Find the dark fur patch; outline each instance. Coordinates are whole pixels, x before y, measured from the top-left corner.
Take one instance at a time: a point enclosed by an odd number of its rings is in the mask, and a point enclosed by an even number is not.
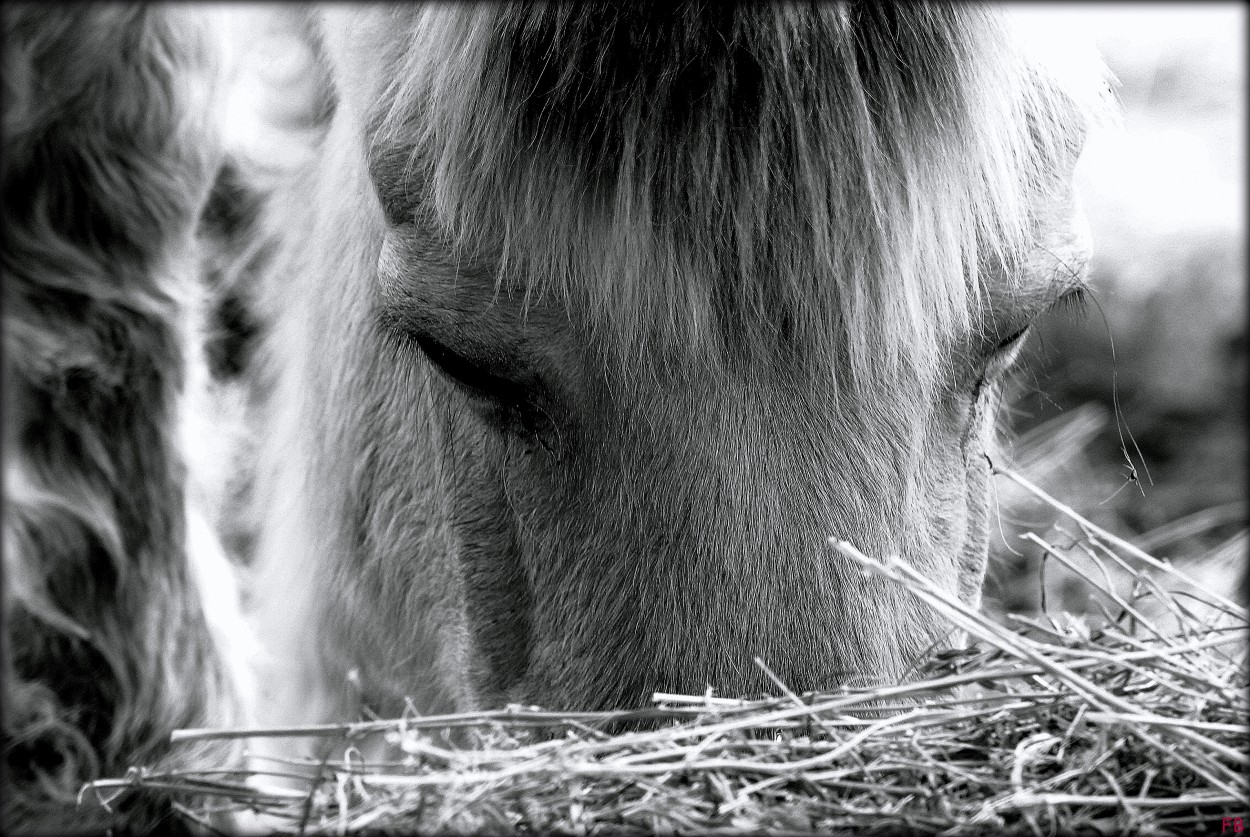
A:
[[[199,234],[206,246],[203,276],[209,295],[206,352],[210,370],[214,377],[225,380],[238,379],[248,368],[260,339],[262,327],[246,288],[236,274],[251,278],[260,270],[266,254],[263,248],[249,259],[242,254],[258,239],[263,194],[247,180],[237,164],[228,160],[218,173],[206,205],[199,219]],[[240,262],[250,262],[239,271]]]

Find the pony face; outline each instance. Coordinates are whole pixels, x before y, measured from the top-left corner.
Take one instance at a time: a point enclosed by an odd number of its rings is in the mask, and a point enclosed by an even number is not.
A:
[[[988,460],[1000,383],[1033,319],[1081,285],[1086,250],[1068,181],[1084,125],[1080,101],[1034,66],[993,18],[970,8],[666,10],[484,8],[347,10],[322,29],[336,102],[317,165],[285,208],[303,242],[268,295],[274,386],[260,482],[271,512],[260,542],[261,590],[276,591],[282,607],[261,608],[262,636],[304,651],[289,658],[324,685],[351,674],[359,697],[380,712],[410,696],[426,711],[525,701],[571,709],[642,704],[656,690],[751,693],[772,688],[756,656],[795,690],[900,680],[927,647],[955,640],[904,591],[861,575],[828,546],[834,536],[875,555],[897,554],[970,602],[978,601],[987,548]]]
[[[766,691],[770,683],[753,660],[759,656],[794,689],[898,681],[926,647],[952,641],[900,590],[860,576],[826,542],[836,535],[881,555],[900,554],[970,603],[978,603],[988,544],[988,477],[1000,383],[1021,349],[1029,323],[1064,296],[1079,292],[1087,252],[1076,207],[1060,196],[1047,209],[1052,226],[1017,282],[987,269],[977,327],[953,341],[936,381],[927,388],[876,378],[851,396],[837,386],[843,367],[816,368],[782,340],[763,356],[716,367],[674,352],[636,361],[636,376],[623,380],[598,332],[564,304],[497,289],[494,269],[449,264],[426,231],[388,224],[378,260],[379,334],[403,364],[419,371],[428,400],[428,444],[439,460],[422,468],[442,498],[448,548],[463,574],[473,694],[490,703],[530,702],[569,707],[615,707],[643,702],[653,690],[699,691],[710,686],[729,694]]]

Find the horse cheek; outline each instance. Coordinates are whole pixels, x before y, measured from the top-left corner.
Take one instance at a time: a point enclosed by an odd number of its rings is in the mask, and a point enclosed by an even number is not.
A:
[[[503,701],[509,689],[523,676],[529,663],[530,609],[529,581],[519,559],[521,528],[515,493],[526,490],[532,482],[525,473],[529,453],[519,441],[475,425],[472,416],[462,414],[452,419],[462,427],[459,435],[472,441],[444,449],[449,478],[448,514],[459,571],[462,575],[469,637],[468,655],[472,687],[478,700],[486,706]]]

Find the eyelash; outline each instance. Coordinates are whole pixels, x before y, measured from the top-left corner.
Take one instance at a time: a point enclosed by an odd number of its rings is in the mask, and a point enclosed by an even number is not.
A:
[[[999,342],[993,351],[974,389],[974,395],[979,396],[987,381],[992,378],[998,379],[1018,368],[1010,362],[1015,358],[1004,360],[1005,356],[1020,344],[1033,327],[1031,323],[1023,328],[1011,334]],[[1080,315],[1087,311],[1087,304],[1091,298],[1089,291],[1083,287],[1077,287],[1063,294],[1043,313],[1047,314],[1058,311],[1063,313]],[[1000,368],[994,370],[996,363]]]
[[[1056,311],[1065,313],[1084,314],[1088,309],[1088,304],[1093,298],[1091,292],[1085,287],[1076,287],[1067,292],[1054,302],[1047,312]]]
[[[1083,287],[1077,287],[1065,293],[1052,303],[1043,315],[1055,312],[1070,314],[1081,314],[1085,313],[1090,296],[1089,291]],[[1005,351],[1027,334],[1032,327],[1032,322],[1002,340],[995,348],[996,353]]]

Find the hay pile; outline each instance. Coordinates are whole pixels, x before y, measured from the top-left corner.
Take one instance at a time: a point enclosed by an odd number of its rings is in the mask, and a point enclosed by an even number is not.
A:
[[[1090,523],[1015,473],[1002,473],[1063,513],[1075,527],[1070,544],[1041,543],[1053,558],[1083,573],[1103,601],[1105,620],[1060,616],[1001,625],[955,601],[898,560],[876,561],[843,542],[834,546],[866,571],[892,579],[972,638],[968,649],[930,654],[915,681],[896,687],[795,695],[778,682],[780,697],[753,702],[657,693],[653,709],[610,713],[553,713],[530,707],[441,717],[415,717],[304,730],[182,731],[175,740],[316,733],[336,742],[333,761],[273,765],[273,775],[312,770],[323,776],[311,794],[273,786],[272,776],[226,770],[173,773],[134,769],[129,776],[84,787],[84,800],[107,802],[124,793],[186,793],[178,809],[195,821],[220,823],[222,813],[259,812],[261,827],[311,831],[534,832],[685,832],[881,830],[1042,833],[1219,830],[1224,816],[1246,816],[1248,789],[1246,610],[1224,596],[1189,585],[1171,567]],[[407,755],[401,762],[367,763],[356,745],[369,735],[384,735]],[[607,735],[604,726],[631,719],[649,719],[649,729]],[[1128,571],[1137,578],[1131,596],[1117,592],[1111,577]],[[477,747],[449,747],[447,730],[467,731]]]

